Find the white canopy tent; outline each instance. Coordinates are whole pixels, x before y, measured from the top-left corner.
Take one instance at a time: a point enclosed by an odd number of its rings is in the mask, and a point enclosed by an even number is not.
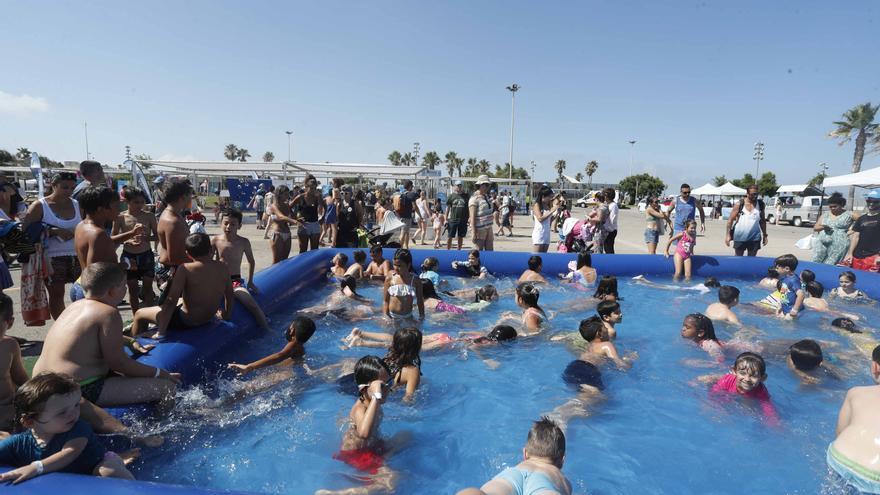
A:
[[[691,191],[691,195],[695,196],[714,195],[719,195],[720,193],[718,192],[719,188],[709,183],[707,183],[702,186]]]
[[[728,182],[718,188],[716,194],[726,196],[745,196],[748,192],[744,189],[736,186],[730,182]]]
[[[776,191],[778,195],[793,194],[799,194],[805,190],[809,187],[807,184],[803,184],[799,185],[784,185],[779,187]]]
[[[573,177],[566,175],[563,174],[562,177],[567,181],[573,184],[582,184],[584,183],[580,181]]]
[[[854,186],[873,189],[880,187],[880,167],[857,172],[833,177],[826,177],[823,182],[823,187],[831,187]]]

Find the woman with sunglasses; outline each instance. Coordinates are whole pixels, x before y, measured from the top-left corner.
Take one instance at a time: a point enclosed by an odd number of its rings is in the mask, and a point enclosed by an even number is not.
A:
[[[42,222],[47,226],[49,238],[45,252],[51,260],[52,273],[47,281],[49,300],[49,310],[53,319],[57,319],[65,308],[64,299],[66,284],[75,282],[81,274],[80,264],[77,259],[73,240],[75,227],[81,222],[82,218],[78,203],[71,196],[76,184],[76,174],[71,172],[62,172],[55,175],[52,180],[52,193],[32,203],[23,222],[24,228],[35,222]]]

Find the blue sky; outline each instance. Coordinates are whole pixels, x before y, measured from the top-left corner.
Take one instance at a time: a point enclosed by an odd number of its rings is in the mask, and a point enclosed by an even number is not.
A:
[[[551,164],[565,158],[572,176],[591,158],[601,163],[595,181],[617,181],[629,172],[631,139],[635,139],[635,172],[652,171],[674,187],[683,180],[698,186],[718,174],[736,177],[754,169],[752,145],[759,139],[767,145],[762,170],[773,170],[781,183],[805,182],[818,171],[818,162],[828,162],[831,175],[849,172],[853,145],[841,147],[825,136],[846,109],[866,101],[880,102],[880,66],[875,62],[880,4],[872,1],[708,2],[516,2],[512,1],[386,2],[0,2],[6,21],[0,33],[0,47],[4,68],[0,81],[0,148],[25,146],[58,160],[84,160],[83,122],[88,120],[90,150],[99,161],[118,162],[126,144],[155,158],[218,160],[227,142],[246,147],[257,160],[267,149],[286,159],[288,129],[293,130],[295,160],[384,163],[390,150],[408,151],[417,140],[423,149],[506,162],[510,120],[509,83],[518,83],[514,161],[520,167],[536,160],[539,180],[556,176]],[[880,166],[878,155],[867,155],[863,167]]]

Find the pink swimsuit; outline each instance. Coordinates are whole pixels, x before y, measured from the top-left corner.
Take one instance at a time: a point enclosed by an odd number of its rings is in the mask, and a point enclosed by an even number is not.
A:
[[[676,253],[684,260],[690,258],[693,252],[693,249],[696,243],[696,239],[688,236],[687,232],[683,232],[682,237],[678,242],[676,249]]]
[[[778,416],[775,408],[770,399],[770,395],[763,383],[760,384],[752,390],[742,394],[740,394],[736,387],[736,374],[728,373],[714,384],[710,393],[713,395],[726,395],[733,394],[754,399],[758,401],[765,416],[772,424],[778,424]]]

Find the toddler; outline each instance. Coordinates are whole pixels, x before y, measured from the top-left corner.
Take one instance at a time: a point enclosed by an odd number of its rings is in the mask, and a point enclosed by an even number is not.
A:
[[[439,261],[436,257],[430,256],[424,259],[421,266],[421,272],[419,276],[420,279],[426,279],[431,281],[435,288],[439,288],[441,280],[439,275],[436,271],[439,265]]]
[[[441,206],[438,204],[434,206],[432,217],[432,226],[434,234],[434,242],[433,249],[440,249],[441,230],[442,231],[446,223],[446,216],[443,214]]]
[[[675,273],[673,279],[678,280],[684,271],[684,277],[687,282],[691,279],[692,262],[691,260],[696,242],[696,222],[693,220],[688,220],[685,225],[685,230],[674,236],[668,240],[665,251],[665,257],[669,258],[669,249],[673,242],[677,242],[674,258]]]

